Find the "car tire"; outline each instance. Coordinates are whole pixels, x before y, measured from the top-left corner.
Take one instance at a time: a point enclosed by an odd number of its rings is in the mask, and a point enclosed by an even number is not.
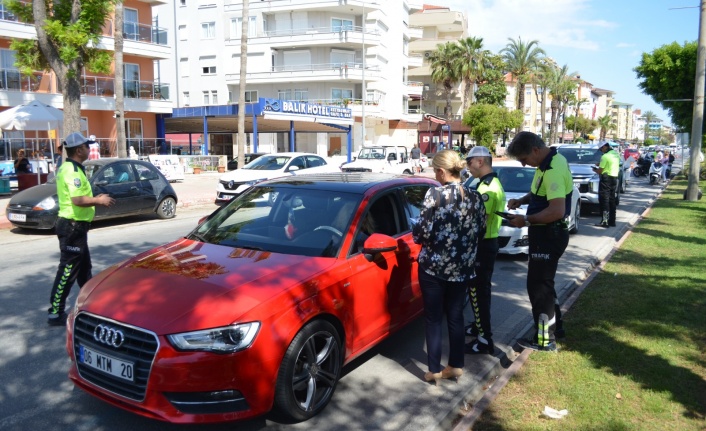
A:
[[[575,234],[579,231],[580,219],[581,209],[581,205],[580,200],[579,200],[576,205],[574,221],[574,225],[570,228],[569,233],[571,234]]]
[[[157,207],[156,212],[157,216],[161,219],[167,219],[174,218],[176,214],[176,201],[172,196],[167,196],[161,201]]]
[[[403,174],[407,175],[411,175],[413,174],[410,170],[406,169],[403,172]]]
[[[343,358],[341,340],[337,330],[331,323],[323,320],[315,320],[302,328],[292,341],[286,352],[279,369],[275,390],[274,408],[277,415],[291,420],[304,421],[314,416],[324,409],[332,397],[341,373]]]

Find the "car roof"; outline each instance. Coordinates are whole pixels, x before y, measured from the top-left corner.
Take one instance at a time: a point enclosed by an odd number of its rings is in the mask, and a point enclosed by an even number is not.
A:
[[[578,149],[583,148],[592,149],[596,149],[600,148],[601,145],[593,144],[564,144],[557,147],[560,149],[566,149],[564,148],[573,149]]]
[[[306,152],[280,152],[276,153],[266,154],[263,155],[280,156],[286,156],[293,157],[307,155],[312,156],[322,157],[318,155],[318,154]]]
[[[255,187],[270,185],[313,188],[319,190],[348,192],[353,193],[363,194],[368,190],[374,187],[381,186],[385,187],[392,186],[419,184],[425,184],[435,186],[440,185],[437,181],[426,177],[402,175],[372,173],[353,172],[349,173],[337,173],[303,174],[293,176],[277,178],[259,183]]]
[[[506,160],[501,160],[495,161],[494,159],[492,166],[495,167],[523,167],[521,162],[518,161],[513,159],[510,159]],[[524,167],[527,167],[532,168],[532,167],[528,165]]]
[[[87,160],[83,162],[83,165],[95,165],[104,166],[116,162],[120,162],[120,161],[137,163],[144,164],[149,164],[148,162],[127,158],[102,158],[98,159]]]

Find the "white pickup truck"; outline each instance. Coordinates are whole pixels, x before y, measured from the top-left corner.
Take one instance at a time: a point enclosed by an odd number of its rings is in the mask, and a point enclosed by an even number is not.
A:
[[[409,159],[407,148],[403,146],[373,146],[362,148],[354,161],[341,165],[342,172],[369,172],[382,173],[405,174],[411,175],[413,172],[411,161]]]

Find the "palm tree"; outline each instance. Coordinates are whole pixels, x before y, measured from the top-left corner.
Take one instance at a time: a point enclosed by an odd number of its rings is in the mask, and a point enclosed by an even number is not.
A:
[[[455,60],[458,50],[457,45],[452,42],[447,42],[442,45],[438,45],[437,49],[430,57],[431,79],[435,84],[441,84],[444,90],[446,102],[444,112],[445,118],[450,118],[451,114],[451,94],[455,85],[459,79],[455,65]]]
[[[473,91],[474,86],[484,71],[488,51],[482,49],[483,45],[483,38],[469,37],[458,41],[457,50],[457,54],[455,58],[456,73],[462,81],[464,85],[464,90],[462,104],[462,111],[465,112],[470,102],[473,103]]]
[[[558,120],[561,118],[567,103],[570,99],[577,85],[574,79],[577,72],[568,73],[568,65],[559,68],[555,66],[551,69],[549,91],[552,98],[550,105],[551,109],[551,123],[552,127],[550,133],[550,143],[555,143],[557,138],[558,126]]]
[[[607,114],[598,118],[598,125],[600,128],[600,132],[599,139],[603,142],[606,138],[607,134],[609,130],[615,130],[616,126],[611,115]]]
[[[545,139],[546,115],[546,105],[548,90],[550,83],[552,63],[550,63],[543,59],[536,66],[531,78],[535,94],[535,96],[540,107],[541,123],[541,137]]]
[[[648,138],[648,131],[650,123],[651,123],[658,119],[657,115],[651,111],[647,111],[643,114],[644,122],[645,120],[644,132],[643,141],[646,141]]]
[[[537,39],[525,44],[519,36],[517,41],[509,37],[510,42],[500,52],[506,63],[509,72],[513,74],[517,81],[517,109],[524,109],[525,85],[529,79],[531,71],[535,69],[540,59],[546,54],[544,50],[539,48]]]

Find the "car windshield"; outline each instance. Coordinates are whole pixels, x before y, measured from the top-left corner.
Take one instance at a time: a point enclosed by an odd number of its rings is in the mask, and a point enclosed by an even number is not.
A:
[[[602,153],[599,149],[587,148],[568,148],[560,147],[558,150],[559,154],[563,155],[567,159],[568,163],[579,164],[599,164],[601,159]]]
[[[215,212],[189,235],[190,239],[223,246],[303,256],[337,257],[345,235],[350,229],[350,223],[360,202],[360,195],[354,194],[306,188],[299,183],[294,188],[292,184],[282,185],[256,186]]]
[[[269,155],[260,157],[245,165],[242,169],[263,170],[278,170],[283,168],[290,159],[291,157],[287,156],[275,155]]]
[[[500,166],[498,167],[494,167],[494,171],[496,172],[505,192],[514,193],[529,193],[536,169],[532,167],[520,167]]]
[[[385,154],[384,148],[376,147],[371,148],[362,148],[358,156],[358,159],[371,159],[384,160],[385,158],[384,152]]]

